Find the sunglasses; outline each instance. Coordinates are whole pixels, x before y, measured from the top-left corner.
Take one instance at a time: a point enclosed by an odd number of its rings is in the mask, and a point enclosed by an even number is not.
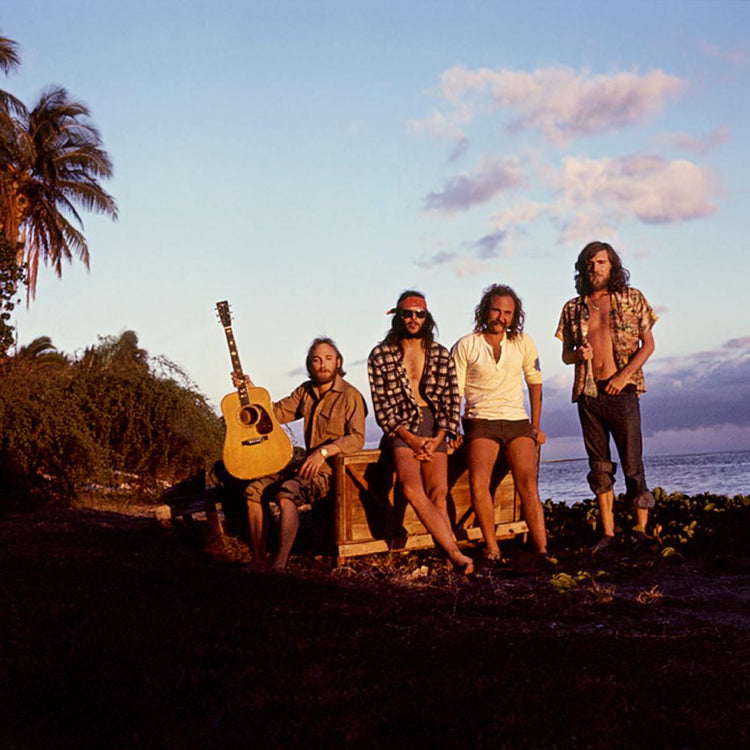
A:
[[[412,317],[416,317],[418,319],[424,319],[426,316],[426,311],[421,309],[415,310],[410,310],[399,310],[399,316],[403,319],[407,319]]]

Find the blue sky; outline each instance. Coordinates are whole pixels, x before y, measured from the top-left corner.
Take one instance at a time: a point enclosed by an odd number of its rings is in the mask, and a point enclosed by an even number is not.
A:
[[[748,215],[750,2],[452,2],[293,2],[133,0],[118,2],[26,0],[0,12],[0,33],[19,42],[24,65],[0,85],[31,105],[48,84],[60,84],[88,104],[116,168],[107,188],[118,200],[120,221],[84,217],[92,257],[90,272],[74,262],[58,280],[50,269],[41,269],[36,302],[16,316],[20,345],[45,334],[65,353],[78,353],[102,336],[135,329],[144,348],[179,363],[215,405],[230,388],[228,351],[213,305],[228,298],[235,316],[234,330],[245,369],[277,399],[299,384],[308,343],[319,333],[334,337],[344,353],[348,378],[368,396],[365,357],[389,326],[385,312],[406,287],[425,291],[446,346],[471,329],[473,306],[490,282],[509,283],[524,300],[528,332],[538,344],[545,380],[546,459],[584,455],[570,392],[573,370],[563,365],[554,333],[561,307],[573,294],[573,262],[590,239],[610,240],[661,318],[654,329],[657,349],[646,368],[648,391],[642,401],[647,454],[750,448],[750,274],[745,225]]]

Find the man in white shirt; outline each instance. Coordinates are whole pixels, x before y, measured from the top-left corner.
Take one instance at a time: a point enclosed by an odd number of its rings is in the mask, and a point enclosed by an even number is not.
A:
[[[463,422],[466,442],[472,503],[486,544],[486,558],[491,561],[499,561],[501,556],[495,533],[494,504],[490,486],[493,470],[501,449],[505,450],[505,456],[522,502],[523,512],[536,550],[541,560],[546,560],[547,548],[544,514],[538,491],[538,446],[547,440],[540,427],[542,400],[542,379],[536,347],[531,339],[523,333],[524,315],[520,298],[509,286],[495,284],[486,289],[475,311],[475,331],[459,339],[452,349],[460,394],[465,397]],[[526,381],[531,409],[530,421],[524,404],[522,379]]]

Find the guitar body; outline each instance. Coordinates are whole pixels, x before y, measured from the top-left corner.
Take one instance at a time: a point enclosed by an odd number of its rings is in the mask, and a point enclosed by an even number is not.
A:
[[[294,454],[290,438],[274,417],[272,404],[268,392],[262,387],[247,388],[251,403],[244,406],[238,392],[233,392],[226,395],[221,402],[221,410],[224,417],[226,432],[223,454],[223,460],[226,468],[231,474],[239,479],[248,480],[264,476],[282,470],[289,462]]]
[[[237,391],[226,395],[221,402],[221,410],[224,417],[226,433],[222,459],[228,472],[238,479],[249,480],[261,477],[281,470],[290,462],[294,449],[288,435],[275,418],[272,404],[268,392],[262,388],[248,385],[243,373],[231,325],[231,315],[227,300],[216,304],[219,318],[225,331],[234,373],[240,382]]]

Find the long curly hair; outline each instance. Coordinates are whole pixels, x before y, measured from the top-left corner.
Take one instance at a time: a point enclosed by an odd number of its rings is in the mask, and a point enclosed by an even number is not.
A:
[[[413,290],[406,290],[399,296],[392,320],[391,327],[384,339],[385,344],[401,346],[401,342],[410,336],[409,335],[402,318],[398,313],[399,307],[402,302],[409,297],[419,297],[425,300],[425,295],[419,291]],[[426,309],[426,316],[424,320],[424,324],[421,330],[420,338],[424,341],[426,347],[429,347],[435,339],[437,326],[431,313]]]
[[[585,246],[579,255],[575,265],[575,287],[578,294],[582,296],[589,296],[593,291],[588,272],[588,263],[598,252],[606,251],[611,265],[611,271],[607,289],[611,292],[620,292],[628,288],[630,275],[629,271],[623,267],[622,261],[619,255],[609,243],[594,241]]]
[[[507,338],[511,340],[522,334],[525,318],[521,300],[514,290],[509,286],[501,284],[493,284],[485,289],[482,297],[474,312],[474,319],[475,321],[474,332],[481,332],[485,329],[491,306],[491,301],[494,296],[506,296],[513,299],[515,306],[515,310],[513,318],[506,331]]]

